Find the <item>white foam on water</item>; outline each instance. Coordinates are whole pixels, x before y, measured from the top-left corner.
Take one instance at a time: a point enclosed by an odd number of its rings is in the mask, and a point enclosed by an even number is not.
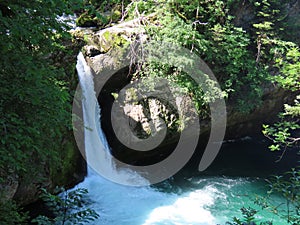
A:
[[[158,207],[152,211],[143,225],[166,224],[183,225],[191,225],[195,224],[202,225],[215,225],[215,218],[206,207],[214,204],[216,189],[208,187],[201,190],[197,190],[189,193],[182,196],[177,196],[176,200],[173,204],[164,206]]]
[[[173,193],[165,193],[158,191],[154,188],[146,187],[133,187],[121,185],[111,182],[96,174],[89,176],[80,184],[75,188],[85,188],[89,190],[88,199],[88,207],[95,210],[100,216],[98,220],[89,224],[106,225],[112,225],[116,224],[127,225],[164,225],[168,224],[173,225],[215,225],[216,221],[214,217],[211,213],[208,207],[214,204],[216,198],[220,197],[220,192],[215,188],[209,185],[199,190],[196,190],[180,195]]]

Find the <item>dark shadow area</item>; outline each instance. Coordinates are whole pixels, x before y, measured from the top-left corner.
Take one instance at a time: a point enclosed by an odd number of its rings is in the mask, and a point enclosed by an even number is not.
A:
[[[281,174],[291,169],[296,167],[300,159],[300,155],[298,153],[299,149],[289,149],[284,155],[281,160],[278,161],[283,152],[281,151],[272,152],[267,148],[271,143],[262,136],[257,136],[253,137],[247,137],[237,140],[226,141],[223,143],[219,153],[211,165],[203,172],[199,172],[197,168],[201,158],[201,154],[199,153],[204,151],[199,150],[190,161],[181,173],[188,177],[196,175],[211,176],[223,176],[246,177],[256,177],[265,178],[274,175]]]
[[[98,96],[98,100],[101,110],[101,126],[111,150],[112,155],[117,159],[127,164],[139,166],[144,166],[153,164],[161,161],[170,155],[176,147],[178,140],[175,136],[168,131],[165,138],[162,143],[158,145],[155,149],[148,151],[137,151],[129,148],[122,144],[119,140],[114,131],[112,126],[111,119],[112,106],[114,102],[114,98],[112,93],[119,93],[120,90],[128,84],[132,78],[129,74],[129,69],[127,67],[120,70],[108,79]],[[133,118],[128,118],[131,120]]]

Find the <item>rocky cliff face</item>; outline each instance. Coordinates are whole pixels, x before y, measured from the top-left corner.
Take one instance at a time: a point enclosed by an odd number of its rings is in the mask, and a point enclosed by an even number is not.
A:
[[[139,90],[133,87],[122,93],[122,89],[126,86],[134,82],[136,78],[132,77],[129,71],[131,66],[118,69],[118,59],[122,56],[116,53],[121,46],[129,45],[136,36],[144,41],[148,40],[138,19],[134,20],[92,33],[89,37],[89,44],[83,48],[88,62],[94,72],[96,87],[97,89],[97,83],[105,83],[98,94],[98,98],[102,111],[102,127],[106,135],[114,156],[128,163],[138,165],[142,162],[152,163],[168,156],[172,150],[172,146],[176,145],[180,132],[180,120],[177,111],[167,103],[158,98],[146,98],[141,100],[137,97]],[[227,122],[226,139],[237,139],[249,135],[256,135],[261,133],[262,124],[267,123],[271,123],[282,109],[282,105],[292,99],[289,93],[281,89],[272,86],[264,87],[264,91],[262,104],[258,105],[251,112],[245,113],[238,111],[229,101],[227,104]],[[111,123],[111,119],[119,119],[113,118],[112,111],[113,104],[119,96],[123,96],[123,112],[128,119],[130,128],[133,134],[139,138],[147,138],[162,126],[168,127],[165,139],[158,147],[153,150],[148,152],[138,153],[123,145],[116,136]],[[247,9],[247,5],[245,9],[237,13],[236,23],[243,23],[251,19],[251,13],[246,13],[252,9]],[[209,119],[201,120],[201,135],[205,137],[209,134],[210,128],[210,123]],[[188,105],[191,99],[185,96],[180,101],[177,98],[176,102],[180,102],[177,107],[186,108],[184,105]],[[191,112],[191,119],[195,116],[197,112]],[[115,71],[108,75],[107,71]],[[141,20],[146,20],[149,18],[141,18]],[[123,136],[127,136],[125,130]],[[206,140],[203,137],[199,140]],[[158,88],[160,91],[164,88]]]

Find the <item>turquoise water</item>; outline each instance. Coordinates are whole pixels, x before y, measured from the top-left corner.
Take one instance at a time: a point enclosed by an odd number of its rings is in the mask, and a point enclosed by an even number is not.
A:
[[[182,178],[177,181],[171,179],[155,187],[132,187],[120,185],[109,181],[95,174],[86,177],[85,181],[77,186],[89,189],[88,202],[87,206],[97,211],[100,216],[98,220],[89,224],[104,225],[113,225],[117,224],[124,225],[209,225],[224,224],[235,216],[241,218],[243,218],[239,210],[243,206],[248,207],[250,206],[259,210],[257,218],[263,221],[269,220],[278,225],[288,224],[283,220],[267,210],[261,210],[260,207],[254,204],[255,195],[265,196],[267,190],[264,181],[254,178],[196,177],[186,178]],[[281,200],[277,198],[278,204]]]

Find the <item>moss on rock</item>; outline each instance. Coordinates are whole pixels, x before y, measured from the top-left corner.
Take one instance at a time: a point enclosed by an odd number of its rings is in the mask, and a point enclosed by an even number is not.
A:
[[[123,37],[121,33],[119,33],[112,31],[106,30],[106,31],[97,36],[92,39],[91,44],[97,46],[101,53],[106,53],[111,49],[115,47],[122,46],[129,42]]]

